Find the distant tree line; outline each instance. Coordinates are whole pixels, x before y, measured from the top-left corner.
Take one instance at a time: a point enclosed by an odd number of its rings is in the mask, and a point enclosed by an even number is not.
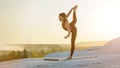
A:
[[[9,51],[9,53],[5,54],[7,53],[3,53],[1,56],[0,54],[0,61],[5,61],[18,59],[29,58],[37,58],[44,57],[48,54],[55,52],[59,52],[64,50],[61,48],[58,49],[54,48],[50,48],[52,49],[44,50],[45,49],[41,50],[29,50],[25,49],[21,51]]]
[[[52,53],[57,52],[70,51],[70,47],[68,48],[48,48],[46,51],[45,49],[39,50],[40,49],[36,50],[29,50],[25,49],[21,51],[9,51],[6,55],[6,53],[1,54],[0,57],[0,61],[5,61],[18,59],[29,58],[37,58],[44,57],[48,54]],[[85,49],[83,48],[79,47],[81,48],[76,48],[76,50]],[[1,51],[0,50],[0,52],[1,52]]]
[[[28,58],[28,54],[26,49],[22,50],[24,51],[11,51],[7,54],[5,53],[4,55],[4,52],[1,56],[0,54],[0,61],[4,61],[11,60],[24,58]]]

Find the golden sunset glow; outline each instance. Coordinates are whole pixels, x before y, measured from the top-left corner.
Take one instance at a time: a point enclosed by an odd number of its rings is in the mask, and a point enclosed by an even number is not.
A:
[[[1,0],[0,3],[0,43],[8,43],[6,44],[13,43],[30,43],[49,44],[56,44],[60,43],[61,44],[66,43],[70,43],[70,38],[66,39],[64,39],[64,36],[68,33],[63,30],[60,22],[58,18],[58,14],[62,12],[66,12],[67,13],[69,11],[71,7],[77,4],[78,6],[77,12],[77,16],[78,20],[76,25],[78,30],[77,38],[76,42],[89,41],[93,41],[110,40],[117,37],[120,37],[120,13],[120,8],[119,10],[120,4],[120,0],[69,0],[71,1],[65,0],[22,0]],[[71,18],[70,16],[69,21],[71,21],[72,17]]]

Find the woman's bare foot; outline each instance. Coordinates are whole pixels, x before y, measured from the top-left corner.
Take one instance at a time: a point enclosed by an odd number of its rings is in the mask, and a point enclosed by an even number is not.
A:
[[[76,4],[73,8],[73,10],[76,10],[78,6]]]
[[[78,6],[76,4],[72,9],[72,10],[76,10]]]
[[[69,60],[72,59],[72,56],[70,56],[65,60]]]

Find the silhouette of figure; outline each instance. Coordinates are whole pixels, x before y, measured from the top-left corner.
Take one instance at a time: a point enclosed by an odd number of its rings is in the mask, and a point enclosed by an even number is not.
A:
[[[67,13],[69,14],[61,13],[59,15],[59,19],[62,23],[62,28],[67,31],[68,31],[68,35],[67,35],[64,37],[65,39],[69,37],[71,33],[71,50],[70,55],[67,59],[67,60],[72,59],[73,54],[75,49],[75,42],[77,33],[77,29],[75,25],[77,21],[76,14],[76,10],[78,6],[76,5],[72,8],[71,8],[69,12]],[[73,20],[69,23],[67,19],[71,13],[73,10]]]

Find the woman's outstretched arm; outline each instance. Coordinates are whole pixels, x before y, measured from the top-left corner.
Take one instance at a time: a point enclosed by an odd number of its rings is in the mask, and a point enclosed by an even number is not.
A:
[[[68,22],[67,23],[66,21],[65,26],[68,32],[68,36],[67,34],[64,38],[68,38],[69,37],[71,32],[71,28]]]
[[[66,16],[68,18],[71,13],[73,9],[79,7],[76,5],[72,8],[71,8]]]
[[[71,13],[73,8],[72,7],[66,16],[68,18]]]

